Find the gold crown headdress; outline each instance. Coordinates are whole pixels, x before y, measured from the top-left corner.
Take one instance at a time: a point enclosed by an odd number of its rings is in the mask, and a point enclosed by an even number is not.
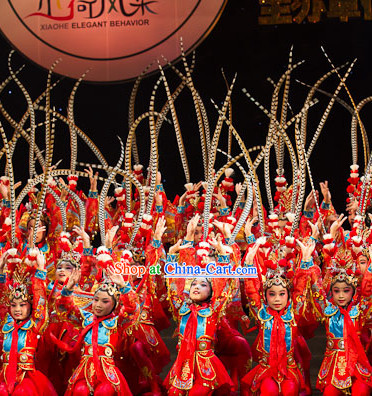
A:
[[[8,299],[10,303],[14,299],[20,299],[31,302],[32,300],[32,277],[36,269],[37,251],[36,249],[30,249],[27,254],[23,253],[22,259],[15,248],[7,250],[8,256],[7,263],[8,275],[10,280],[8,285],[10,293],[9,292]]]
[[[132,255],[133,261],[133,262],[137,263],[141,263],[143,264],[145,262],[146,258],[144,249],[140,247],[135,247],[128,249]]]
[[[66,262],[67,261],[71,263],[75,267],[79,266],[80,262],[81,255],[79,251],[80,246],[81,242],[77,240],[74,245],[71,243],[70,238],[71,237],[70,233],[65,232],[61,232],[59,236],[59,249],[61,252],[60,257],[57,262],[57,265],[62,262]]]
[[[71,250],[73,251],[65,252],[67,251],[63,251],[60,257],[57,262],[57,265],[63,262],[70,262],[74,267],[78,267],[80,264],[80,260],[81,256],[78,252]]]
[[[266,280],[264,281],[263,286],[264,290],[271,288],[273,286],[281,286],[284,288],[290,288],[292,285],[291,280],[287,278],[284,270],[276,270],[271,273],[270,273],[266,276]]]
[[[292,280],[294,273],[292,268],[288,260],[284,258],[279,259],[281,254],[280,250],[275,250],[277,251],[271,253],[268,260],[265,260],[265,266],[266,272],[263,277],[264,279],[263,286],[264,290],[265,290],[274,286],[281,286],[288,289],[292,287]]]
[[[10,290],[9,297],[9,302],[13,301],[15,299],[20,299],[23,301],[27,301],[31,302],[32,298],[32,296],[27,285],[23,283],[14,283],[13,285],[9,284],[9,292]]]
[[[98,286],[94,293],[95,294],[102,291],[102,292],[106,292],[109,296],[114,298],[116,302],[118,302],[120,298],[121,293],[117,285],[114,283],[106,279],[104,279]]]
[[[356,289],[359,283],[359,272],[361,271],[357,270],[353,271],[352,267],[346,268],[334,267],[332,270],[331,274],[332,274],[331,286],[335,284],[337,282],[344,282],[349,285],[354,287]]]

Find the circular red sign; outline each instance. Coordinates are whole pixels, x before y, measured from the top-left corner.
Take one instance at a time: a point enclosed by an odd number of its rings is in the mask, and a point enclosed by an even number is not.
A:
[[[157,60],[162,64],[177,59],[180,55],[180,39],[182,38],[185,52],[195,48],[210,32],[218,20],[228,0],[26,0],[3,0],[0,4],[0,23],[1,31],[14,46],[27,57],[48,70],[55,60],[62,58],[54,72],[77,79],[89,68],[86,80],[106,82],[132,79],[139,75],[149,64],[153,62],[149,72],[157,68]]]

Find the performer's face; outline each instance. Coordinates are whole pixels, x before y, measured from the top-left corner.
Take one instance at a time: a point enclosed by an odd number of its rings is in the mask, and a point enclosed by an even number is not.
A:
[[[206,278],[195,278],[191,284],[190,291],[190,297],[192,301],[196,303],[200,303],[206,301],[211,295],[211,288],[210,284],[207,280]]]
[[[71,274],[74,268],[74,267],[71,263],[67,261],[63,261],[63,262],[58,263],[56,270],[56,280],[62,285]]]
[[[95,293],[92,306],[93,314],[98,317],[109,315],[113,310],[115,306],[115,302],[113,297],[110,296],[107,292],[103,291],[99,291]]]
[[[280,285],[274,285],[266,290],[266,296],[267,302],[270,308],[276,311],[279,311],[286,307],[288,300],[288,290],[282,286]]]
[[[46,231],[44,230],[37,230],[36,241],[36,243],[40,243],[41,242],[45,239],[46,235]],[[29,221],[27,225],[27,235],[29,236],[35,224],[35,219],[34,221],[33,219]],[[43,225],[40,221],[41,226],[45,225],[44,224]]]
[[[367,270],[368,264],[368,258],[366,256],[362,255],[358,257],[357,262],[358,267],[362,274],[363,275],[364,275],[366,268]]]
[[[353,287],[349,285],[345,282],[335,282],[332,286],[331,290],[334,303],[339,306],[344,308],[345,307],[349,304],[353,296],[354,292],[354,291]]]
[[[31,305],[28,301],[24,301],[21,299],[13,299],[10,304],[10,313],[13,319],[17,321],[22,321],[26,319],[30,316],[31,310]]]
[[[194,243],[196,244],[200,242],[201,238],[203,233],[202,226],[200,226],[198,225],[195,230],[194,237]]]

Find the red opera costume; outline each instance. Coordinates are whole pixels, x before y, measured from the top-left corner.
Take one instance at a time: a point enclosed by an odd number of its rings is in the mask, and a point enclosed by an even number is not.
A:
[[[25,283],[18,283],[21,278],[9,279],[7,280],[5,275],[0,275],[0,300],[3,304],[7,299],[21,299],[25,301],[32,296],[32,315],[21,322],[17,321],[8,313],[2,319],[4,322],[1,332],[2,341],[2,357],[3,365],[0,375],[0,395],[10,395],[14,392],[24,392],[23,394],[35,396],[46,394],[51,395],[57,395],[50,381],[39,371],[35,369],[34,359],[39,339],[47,323],[48,315],[46,293],[46,271],[29,269],[31,276],[31,280],[28,287]]]
[[[78,392],[80,386],[87,386],[89,390],[93,391],[101,388],[101,394],[107,394],[130,395],[132,394],[123,375],[115,365],[114,356],[117,350],[117,346],[124,332],[134,321],[139,309],[137,298],[133,292],[128,282],[124,289],[120,290],[120,303],[117,309],[119,313],[115,312],[103,317],[95,317],[91,312],[80,309],[74,304],[72,293],[65,288],[62,291],[56,302],[57,309],[61,320],[68,320],[75,326],[82,328],[79,338],[76,345],[83,344],[83,350],[80,362],[70,379],[66,395],[73,395]]]
[[[192,303],[184,292],[185,286],[185,279],[170,279],[169,286],[169,296],[173,309],[174,316],[178,323],[178,355],[165,381],[169,395],[209,395],[218,389],[221,394],[228,394],[233,384],[225,368],[214,352],[216,340],[216,332],[230,296],[231,283],[225,279],[212,279],[212,295],[210,300],[200,304]],[[166,261],[175,262],[177,257],[168,256]]]

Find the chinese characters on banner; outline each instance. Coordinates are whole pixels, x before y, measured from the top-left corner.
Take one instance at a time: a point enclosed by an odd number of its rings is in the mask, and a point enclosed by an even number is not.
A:
[[[326,1],[320,0],[259,0],[260,9],[259,24],[265,25],[298,23],[307,22],[313,23],[318,22],[322,19],[337,18],[343,22],[347,22],[349,18],[357,18],[367,20],[372,20],[372,15],[371,0],[330,0]]]
[[[84,13],[86,18],[93,19],[101,17],[105,14],[120,14],[125,17],[131,17],[138,13],[143,17],[147,11],[147,13],[157,14],[153,9],[154,4],[159,2],[156,0],[136,0],[136,3],[126,0],[72,0],[63,7],[60,0],[53,1],[54,9],[52,6],[51,0],[39,0],[38,11],[37,15],[46,17],[57,20],[68,20],[73,19],[74,11],[81,14]],[[69,11],[65,16],[54,15],[54,13],[59,14],[66,6]]]

